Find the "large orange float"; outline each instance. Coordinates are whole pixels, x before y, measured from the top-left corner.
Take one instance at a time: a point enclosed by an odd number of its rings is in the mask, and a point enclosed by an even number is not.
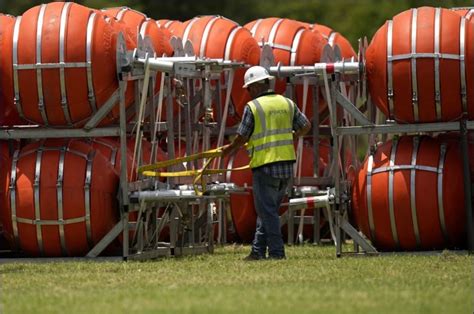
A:
[[[250,30],[253,36],[260,45],[266,44],[272,48],[276,63],[287,66],[302,65],[312,65],[320,61],[323,47],[327,41],[317,32],[311,32],[300,22],[293,20],[273,17],[253,21],[243,26]],[[311,89],[309,89],[305,113],[308,118],[312,120],[313,112],[313,94]],[[303,105],[303,86],[299,84],[296,88],[296,101],[301,110]],[[286,82],[283,78],[276,81],[275,92],[282,94],[286,91]],[[319,99],[319,111],[322,112],[327,106],[321,96]]]
[[[118,212],[116,199],[118,184],[118,178],[109,162],[88,144],[82,141],[57,139],[35,142],[16,151],[10,163],[0,163],[1,219],[9,238],[13,240],[13,246],[31,256],[84,256],[118,221]]]
[[[456,13],[463,17],[468,18],[466,19],[470,19],[473,17],[474,13],[474,8],[470,7],[472,8],[453,8],[452,10]]]
[[[13,16],[0,14],[0,48],[2,52],[2,60],[0,64],[0,125],[9,125],[20,124],[20,119],[13,102],[10,94],[13,89],[13,80],[9,79],[7,73],[10,73],[12,66],[12,56],[13,34],[15,19]]]
[[[316,32],[322,35],[329,45],[333,47],[336,45],[341,49],[341,55],[345,60],[354,58],[357,59],[357,54],[354,50],[350,42],[343,36],[338,32],[335,31],[329,27],[321,24],[312,24],[304,23],[311,31]]]
[[[387,22],[377,31],[366,52],[368,84],[372,100],[383,111],[386,116],[399,122],[413,123],[424,122],[449,121],[459,119],[466,111],[470,119],[474,119],[474,49],[472,44],[474,39],[474,22],[465,19],[451,10],[439,8],[423,7],[402,12]]]
[[[12,46],[4,50],[8,58],[1,58],[4,80],[11,81],[4,93],[9,106],[15,105],[21,117],[32,123],[53,126],[80,126],[111,98],[112,94],[118,89],[116,62],[116,49],[117,35],[120,30],[113,23],[109,23],[103,15],[86,7],[74,3],[54,2],[49,4],[33,7],[16,19],[13,32]],[[107,124],[118,117],[118,108],[103,120],[101,124]],[[126,37],[128,47],[133,46],[132,39]]]
[[[148,36],[151,40],[156,54],[159,58],[164,55],[168,56],[172,56],[173,52],[170,42],[171,33],[165,28],[160,28],[157,24],[155,20],[149,18],[144,14],[135,10],[125,7],[119,7],[115,8],[111,8],[103,10],[104,15],[113,17],[122,22],[132,31],[136,38],[139,33],[143,37]]]
[[[170,31],[164,28],[160,28],[157,24],[155,20],[149,18],[144,14],[135,10],[125,7],[119,7],[115,8],[110,8],[102,11],[104,14],[112,17],[123,23],[131,31],[133,38],[138,38],[138,34],[143,38],[148,37],[153,45],[154,52],[157,57],[167,56],[169,57],[173,55],[173,49],[170,43],[171,35]],[[159,92],[161,84],[161,74],[156,75],[155,93]],[[166,120],[166,106],[163,106],[162,113],[162,120]],[[130,82],[129,88],[133,96],[133,82]]]
[[[189,39],[193,44],[195,55],[200,57],[215,58],[234,61],[243,62],[250,65],[259,65],[260,51],[256,41],[252,37],[249,31],[230,20],[220,16],[203,16],[194,18],[183,23],[173,31],[173,35],[182,38],[184,44]],[[250,99],[249,94],[243,89],[245,69],[236,69],[232,88],[231,97],[232,102],[229,107],[228,114],[227,125],[234,125],[240,121],[240,117],[243,112],[243,108]],[[224,88],[221,98],[222,108],[224,105],[226,92]],[[227,85],[223,78],[223,86]]]
[[[168,29],[171,33],[172,34],[174,34],[175,30],[182,24],[182,22],[177,20],[161,19],[159,20],[157,20],[156,23],[160,28]]]
[[[429,137],[401,137],[400,139],[387,142],[377,149],[374,155],[367,158],[355,181],[353,188],[353,214],[357,225],[364,234],[369,237],[377,249],[390,251],[397,250],[407,251],[452,248],[459,248],[463,246],[465,238],[465,222],[464,193],[462,177],[462,165],[459,145],[451,143],[438,141]]]

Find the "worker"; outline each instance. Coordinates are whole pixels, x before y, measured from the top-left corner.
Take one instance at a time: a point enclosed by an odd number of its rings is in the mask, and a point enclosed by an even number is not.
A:
[[[279,218],[279,210],[282,200],[286,193],[290,180],[293,176],[293,168],[296,158],[294,146],[294,139],[306,134],[310,129],[312,125],[292,100],[275,93],[270,87],[270,81],[274,79],[264,67],[254,66],[247,70],[244,76],[244,87],[248,91],[253,100],[245,105],[242,121],[238,128],[236,136],[232,143],[222,149],[224,156],[235,153],[238,149],[246,143],[250,158],[250,167],[252,171],[254,203],[257,215],[257,224],[250,254],[243,260],[259,260],[267,258],[267,247],[269,259],[286,259]]]

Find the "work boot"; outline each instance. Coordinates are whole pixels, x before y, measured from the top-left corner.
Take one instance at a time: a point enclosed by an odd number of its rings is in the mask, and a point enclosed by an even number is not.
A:
[[[271,260],[282,260],[286,259],[286,256],[282,255],[284,256],[269,256],[268,259]]]
[[[251,253],[249,255],[242,259],[245,261],[252,261],[263,260],[266,258],[263,256],[259,255]]]

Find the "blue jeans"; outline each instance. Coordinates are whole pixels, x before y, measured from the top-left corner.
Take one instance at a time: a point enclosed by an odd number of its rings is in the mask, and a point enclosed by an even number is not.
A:
[[[275,178],[265,173],[259,168],[252,170],[253,176],[253,194],[255,207],[257,215],[257,225],[254,239],[252,245],[252,250],[251,254],[265,257],[268,246],[269,257],[280,258],[285,256],[284,245],[281,232],[279,214],[279,210],[281,202],[286,192],[289,181],[289,178]]]

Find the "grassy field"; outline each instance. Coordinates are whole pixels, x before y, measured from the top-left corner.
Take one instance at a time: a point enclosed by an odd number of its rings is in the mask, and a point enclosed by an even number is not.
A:
[[[193,313],[429,313],[473,313],[473,288],[472,284],[473,262],[472,257],[445,252],[434,255],[387,255],[376,257],[344,257],[336,260],[334,247],[299,246],[287,248],[288,259],[283,261],[263,261],[245,262],[241,260],[248,252],[249,248],[240,246],[229,246],[215,250],[215,254],[147,262],[78,262],[40,263],[9,263],[0,265],[1,279],[1,313]]]

